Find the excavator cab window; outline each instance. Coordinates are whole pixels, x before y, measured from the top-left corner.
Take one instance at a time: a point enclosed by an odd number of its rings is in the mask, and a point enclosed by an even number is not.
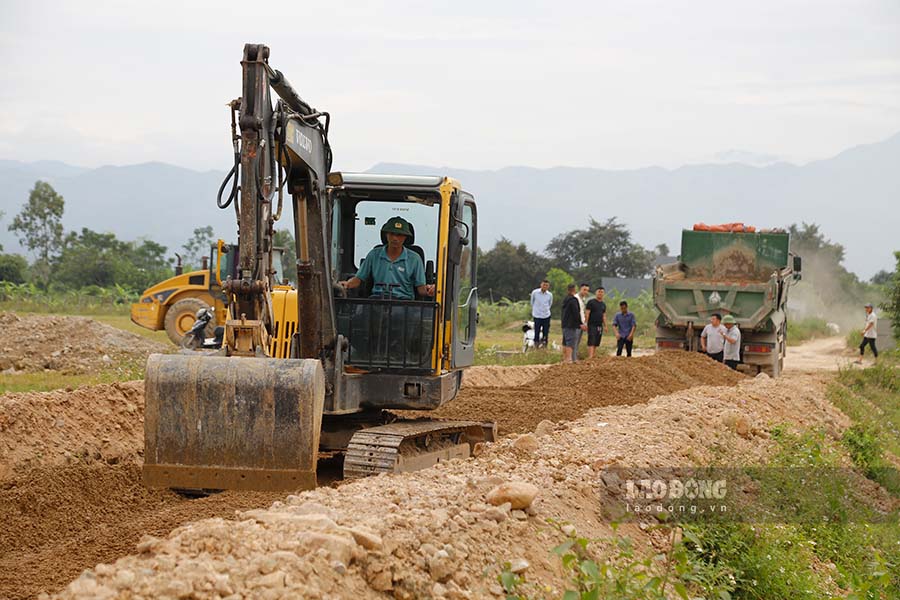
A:
[[[381,285],[382,294],[372,294],[376,281],[366,281],[348,298],[336,298],[338,332],[350,340],[345,363],[359,367],[392,370],[431,370],[437,304],[429,297],[421,297],[416,293],[412,299],[401,299],[386,291],[387,286]],[[426,274],[426,284],[435,282],[434,265],[437,259],[439,239],[440,209],[439,197],[431,199],[395,194],[381,196],[370,194],[358,199],[350,195],[337,198],[341,208],[335,210],[334,218],[340,216],[341,225],[332,228],[340,234],[340,243],[333,250],[341,275],[348,278],[356,274],[370,252],[383,245],[381,228],[390,217],[400,216],[411,224],[414,236],[406,242],[406,249],[420,258]]]

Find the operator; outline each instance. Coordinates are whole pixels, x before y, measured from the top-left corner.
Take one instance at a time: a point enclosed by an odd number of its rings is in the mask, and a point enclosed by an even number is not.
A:
[[[339,282],[339,285],[346,289],[358,288],[365,280],[373,280],[372,297],[388,297],[399,300],[414,300],[414,290],[421,296],[433,297],[436,287],[432,284],[426,285],[424,265],[419,255],[405,247],[407,240],[413,238],[411,223],[400,217],[392,217],[386,221],[380,232],[385,233],[386,243],[371,250],[367,255],[356,275],[348,280]]]

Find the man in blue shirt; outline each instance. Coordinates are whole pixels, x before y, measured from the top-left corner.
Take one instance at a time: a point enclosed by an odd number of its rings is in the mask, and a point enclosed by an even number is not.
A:
[[[628,310],[628,306],[626,301],[620,301],[620,312],[615,315],[613,322],[617,343],[617,350],[616,355],[621,357],[623,346],[627,351],[627,357],[632,357],[633,340],[636,329],[636,319],[634,314]]]
[[[412,238],[412,230],[410,224],[401,217],[393,217],[384,224],[381,231],[386,243],[370,251],[355,276],[338,284],[347,289],[352,289],[360,286],[365,280],[373,281],[372,296],[404,300],[414,300],[416,291],[421,296],[433,296],[435,285],[426,285],[424,267],[421,256],[405,247],[407,238]]]

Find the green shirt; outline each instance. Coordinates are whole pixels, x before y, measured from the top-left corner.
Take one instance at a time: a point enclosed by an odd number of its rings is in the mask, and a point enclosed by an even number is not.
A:
[[[413,300],[415,288],[425,284],[424,266],[420,256],[404,247],[399,257],[393,261],[388,257],[385,245],[370,250],[356,276],[363,281],[373,280],[372,296],[378,296],[387,295],[390,289],[390,298],[405,300]]]

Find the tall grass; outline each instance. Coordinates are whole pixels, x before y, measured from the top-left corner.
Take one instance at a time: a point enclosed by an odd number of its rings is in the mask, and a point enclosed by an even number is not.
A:
[[[138,293],[118,285],[108,288],[103,288],[96,286],[87,286],[78,290],[64,289],[55,289],[43,290],[30,283],[17,284],[9,282],[0,282],[0,311],[11,311],[62,314],[96,315],[111,314],[129,314],[130,304],[140,299]]]

